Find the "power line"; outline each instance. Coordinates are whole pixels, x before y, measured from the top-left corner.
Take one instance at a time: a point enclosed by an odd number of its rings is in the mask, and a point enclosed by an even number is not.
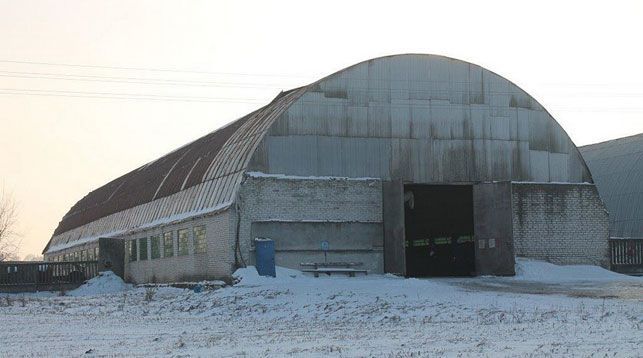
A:
[[[288,85],[272,84],[261,84],[257,83],[205,81],[155,78],[135,77],[124,77],[92,75],[82,75],[61,73],[41,72],[7,71],[0,69],[0,77],[59,80],[89,82],[125,83],[134,84],[209,87],[240,88],[269,89],[282,89]],[[575,91],[574,93],[561,94],[565,96],[578,97],[582,96],[613,97],[642,97],[643,93],[579,92]],[[407,91],[411,93],[419,93],[427,90],[415,90],[403,88],[379,88],[351,87],[351,91],[389,92],[400,92]],[[433,80],[421,81],[415,80],[411,82],[418,83],[425,82],[438,83],[443,82],[456,85],[463,84],[472,84],[468,82],[438,81]],[[496,91],[488,90],[484,92],[492,94],[512,94],[515,92],[509,91]],[[466,93],[471,91],[464,90],[444,89],[443,92],[458,93]]]
[[[103,69],[129,70],[142,71],[166,72],[183,73],[209,74],[211,75],[226,75],[249,76],[277,77],[288,78],[288,77],[295,78],[306,78],[306,76],[296,75],[286,75],[242,73],[226,72],[219,72],[196,70],[168,69],[170,68],[152,68],[128,66],[118,66],[96,65],[73,64],[67,63],[40,62],[34,61],[6,60],[0,60],[0,62],[5,63],[40,65],[52,66],[73,67]]]
[[[197,96],[181,96],[135,93],[101,92],[77,91],[47,90],[28,89],[6,88],[0,88],[0,94],[17,95],[52,96],[62,97],[93,98],[122,99],[129,99],[171,101],[202,102],[247,103],[261,103],[262,101],[258,99],[246,98],[205,97]]]
[[[163,85],[184,86],[211,87],[242,88],[273,89],[278,89],[288,87],[277,84],[260,84],[208,81],[177,80],[169,79],[131,77],[120,77],[108,76],[86,75],[64,74],[54,73],[32,72],[6,71],[0,70],[0,77],[39,79],[64,80],[71,81],[94,82],[126,83],[137,84]]]
[[[57,97],[90,98],[95,98],[127,100],[140,100],[192,102],[236,103],[258,104],[265,103],[265,100],[253,98],[236,98],[214,97],[184,96],[174,96],[153,94],[102,92],[70,91],[0,88],[0,95],[52,96]],[[551,105],[550,108],[560,111],[593,112],[638,112],[643,111],[643,108],[603,108],[569,107]],[[452,104],[432,103],[425,105],[419,105],[428,108],[452,108]],[[495,109],[511,110],[511,108],[497,105],[485,105],[484,108],[478,108],[478,110],[487,110],[491,111]],[[301,100],[297,103],[308,104],[322,105],[318,102],[309,100]],[[399,104],[391,103],[387,105],[392,108],[409,106],[409,104]],[[342,106],[346,104],[334,103],[324,103],[323,105],[329,106]],[[418,104],[413,104],[413,106],[418,106]]]

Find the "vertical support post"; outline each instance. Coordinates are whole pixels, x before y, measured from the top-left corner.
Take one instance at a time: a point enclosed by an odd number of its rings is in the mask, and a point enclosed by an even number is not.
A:
[[[384,237],[384,272],[405,276],[406,273],[405,240],[404,211],[404,187],[401,179],[382,182],[383,223]]]

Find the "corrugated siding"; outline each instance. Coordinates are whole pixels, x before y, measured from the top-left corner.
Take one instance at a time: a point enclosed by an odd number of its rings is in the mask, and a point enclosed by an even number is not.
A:
[[[591,177],[576,148],[564,131],[536,100],[509,81],[476,65],[439,56],[405,55],[375,59],[351,67],[316,83],[278,118],[254,156],[253,169],[275,174],[293,174],[297,175],[401,178],[408,182],[424,183],[435,182],[472,182],[492,180],[559,182],[591,182]]]

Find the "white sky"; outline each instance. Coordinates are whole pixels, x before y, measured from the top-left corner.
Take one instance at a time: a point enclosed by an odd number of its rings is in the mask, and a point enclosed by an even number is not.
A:
[[[282,89],[296,88],[347,66],[377,56],[408,52],[441,54],[477,63],[515,82],[545,106],[579,146],[590,143],[643,132],[643,2],[635,1],[417,1],[378,2],[374,1],[220,1],[0,1],[0,181],[19,203],[22,238],[21,254],[40,253],[60,219],[74,203],[90,191],[115,178],[267,103]],[[68,64],[76,66],[57,66],[24,62]]]

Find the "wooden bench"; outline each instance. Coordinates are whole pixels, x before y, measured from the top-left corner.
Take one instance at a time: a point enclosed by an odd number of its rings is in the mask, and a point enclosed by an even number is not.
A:
[[[354,277],[358,273],[368,274],[367,270],[363,269],[357,269],[353,267],[363,266],[363,263],[351,262],[326,262],[322,263],[302,263],[299,265],[306,267],[312,267],[309,269],[303,269],[302,272],[313,273],[315,277],[319,277],[320,272],[329,276],[334,273],[346,274],[350,277]]]

